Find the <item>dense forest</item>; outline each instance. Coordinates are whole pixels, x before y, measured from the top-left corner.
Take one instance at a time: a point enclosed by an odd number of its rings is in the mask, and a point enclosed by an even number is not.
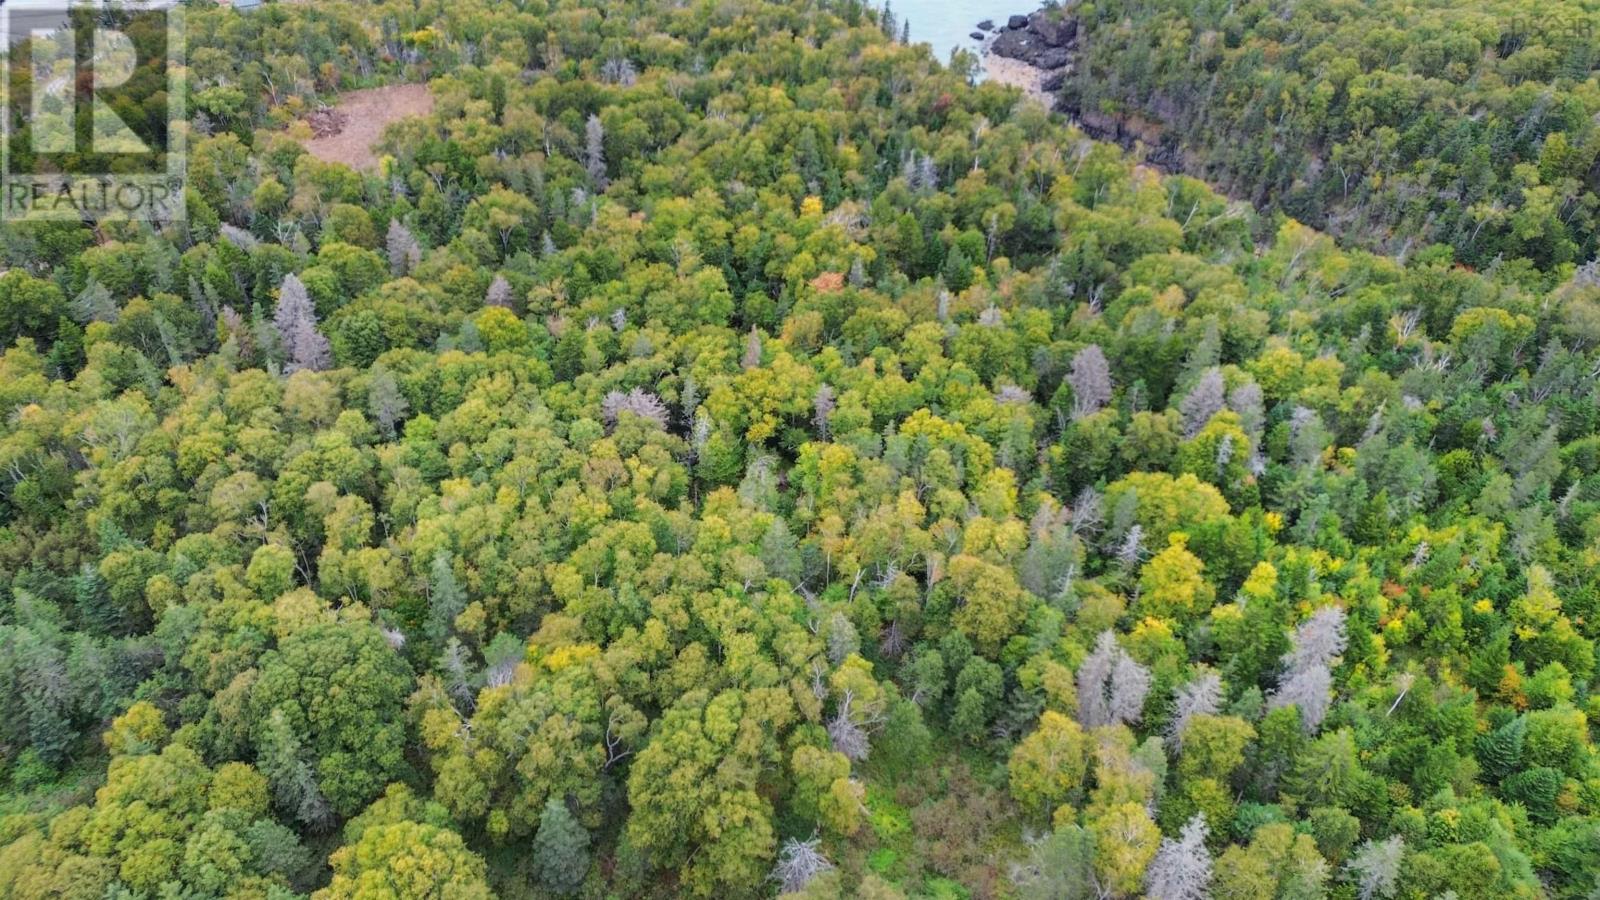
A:
[[[1184,169],[1255,203],[1274,202],[1300,221],[1399,256],[1434,243],[1452,246],[1457,260],[1481,270],[1511,266],[1526,279],[1592,258],[1600,219],[1600,72],[1600,6],[1592,2],[1530,2],[1515,0],[1097,0],[1068,6],[1083,35],[1078,62],[1064,89],[1066,105],[1091,115],[1133,121],[1150,142],[1176,148]]]
[[[1401,254],[1376,254],[1141,164],[955,58],[946,65],[857,0],[338,0],[237,11],[196,3],[189,12],[190,184],[183,223],[7,223],[0,234],[0,900],[586,897],[1153,898],[1590,898],[1600,885],[1600,758],[1593,743],[1600,608],[1600,272],[1574,265],[1590,247],[1587,201],[1552,201],[1560,228],[1486,227],[1470,242],[1442,214]],[[1546,41],[1555,13],[1532,24],[1526,49],[1495,60],[1491,19],[1434,67],[1446,31],[1355,29],[1382,48],[1351,63],[1404,86],[1422,66],[1449,84],[1524,98],[1593,73],[1561,53],[1517,81],[1504,71]],[[1586,167],[1589,88],[1560,88],[1543,125],[1479,168],[1513,220]],[[372,171],[323,162],[304,151],[305,117],[346,89],[423,81],[437,106],[389,128]],[[1302,3],[1285,19],[1258,2],[1213,10],[1227,35],[1127,31],[1175,53],[1264,54],[1253,36],[1357,16],[1360,6]],[[1270,119],[1336,137],[1356,113],[1331,101]],[[1432,106],[1430,137],[1523,121]],[[1393,180],[1438,189],[1389,152],[1395,175],[1358,179],[1374,218]],[[1092,40],[1138,17],[1105,0]],[[1186,78],[1153,56],[1140,77]],[[1566,162],[1549,157],[1573,115]]]

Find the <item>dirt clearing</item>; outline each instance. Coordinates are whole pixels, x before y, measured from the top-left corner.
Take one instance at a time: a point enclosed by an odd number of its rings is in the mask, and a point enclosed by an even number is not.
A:
[[[429,114],[435,103],[425,84],[407,84],[353,91],[340,95],[330,112],[313,113],[313,129],[317,136],[303,142],[307,150],[318,159],[328,162],[340,162],[358,170],[376,166],[377,157],[372,148],[387,125],[402,118]]]

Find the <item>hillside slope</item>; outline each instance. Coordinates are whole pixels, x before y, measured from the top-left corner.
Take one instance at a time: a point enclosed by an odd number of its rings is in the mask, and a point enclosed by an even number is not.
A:
[[[1588,3],[1537,4],[1516,0],[1402,2],[1342,0],[1254,0],[1242,3],[1201,0],[1111,0],[1065,7],[1080,28],[1078,49],[1061,95],[1066,106],[1082,115],[1154,124],[1153,143],[1166,144],[1182,159],[1186,171],[1361,245],[1404,256],[1432,243],[1449,246],[1457,260],[1475,267],[1530,266],[1555,280],[1596,255],[1600,90],[1600,9]]]
[[[1600,282],[1578,277],[1550,290],[1418,252],[1401,264],[1227,200],[1193,178],[1159,175],[1031,103],[888,39],[877,14],[852,3],[391,1],[192,10],[189,58],[197,108],[188,223],[172,227],[6,225],[0,239],[0,897],[16,898],[930,897],[1587,897],[1600,870],[1600,768],[1592,733],[1600,564]],[[342,90],[425,81],[433,110],[390,127],[369,172],[317,161],[295,139],[300,119]]]

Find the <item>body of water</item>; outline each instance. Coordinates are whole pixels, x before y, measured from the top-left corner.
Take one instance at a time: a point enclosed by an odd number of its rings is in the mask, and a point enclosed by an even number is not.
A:
[[[947,62],[953,49],[958,47],[976,53],[981,51],[982,44],[969,36],[980,20],[989,19],[1001,27],[1011,14],[1026,14],[1038,8],[1037,0],[1012,0],[1008,3],[995,0],[891,0],[891,8],[899,23],[909,21],[911,41],[930,44],[935,56],[942,62]]]

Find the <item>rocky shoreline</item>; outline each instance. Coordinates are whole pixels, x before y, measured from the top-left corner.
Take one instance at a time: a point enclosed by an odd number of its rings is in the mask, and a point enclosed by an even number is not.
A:
[[[1012,15],[998,29],[990,19],[980,22],[972,35],[977,40],[984,41],[984,52],[998,80],[1028,89],[1035,88],[1047,96],[1056,96],[1066,76],[1072,71],[1078,38],[1078,23],[1059,8],[1045,8],[1028,15]],[[1035,72],[1019,71],[1015,65],[992,66],[995,58],[1026,66]]]
[[[1158,124],[1146,121],[1129,121],[1093,110],[1081,110],[1068,103],[1060,89],[1075,69],[1080,37],[1079,22],[1068,14],[1066,7],[1047,7],[1026,15],[1010,15],[1001,26],[988,19],[978,24],[971,37],[982,42],[985,68],[994,81],[1015,86],[1052,109],[1068,115],[1088,137],[1118,144],[1129,150],[1143,144],[1144,162],[1164,171],[1183,171],[1184,158],[1178,145]]]

